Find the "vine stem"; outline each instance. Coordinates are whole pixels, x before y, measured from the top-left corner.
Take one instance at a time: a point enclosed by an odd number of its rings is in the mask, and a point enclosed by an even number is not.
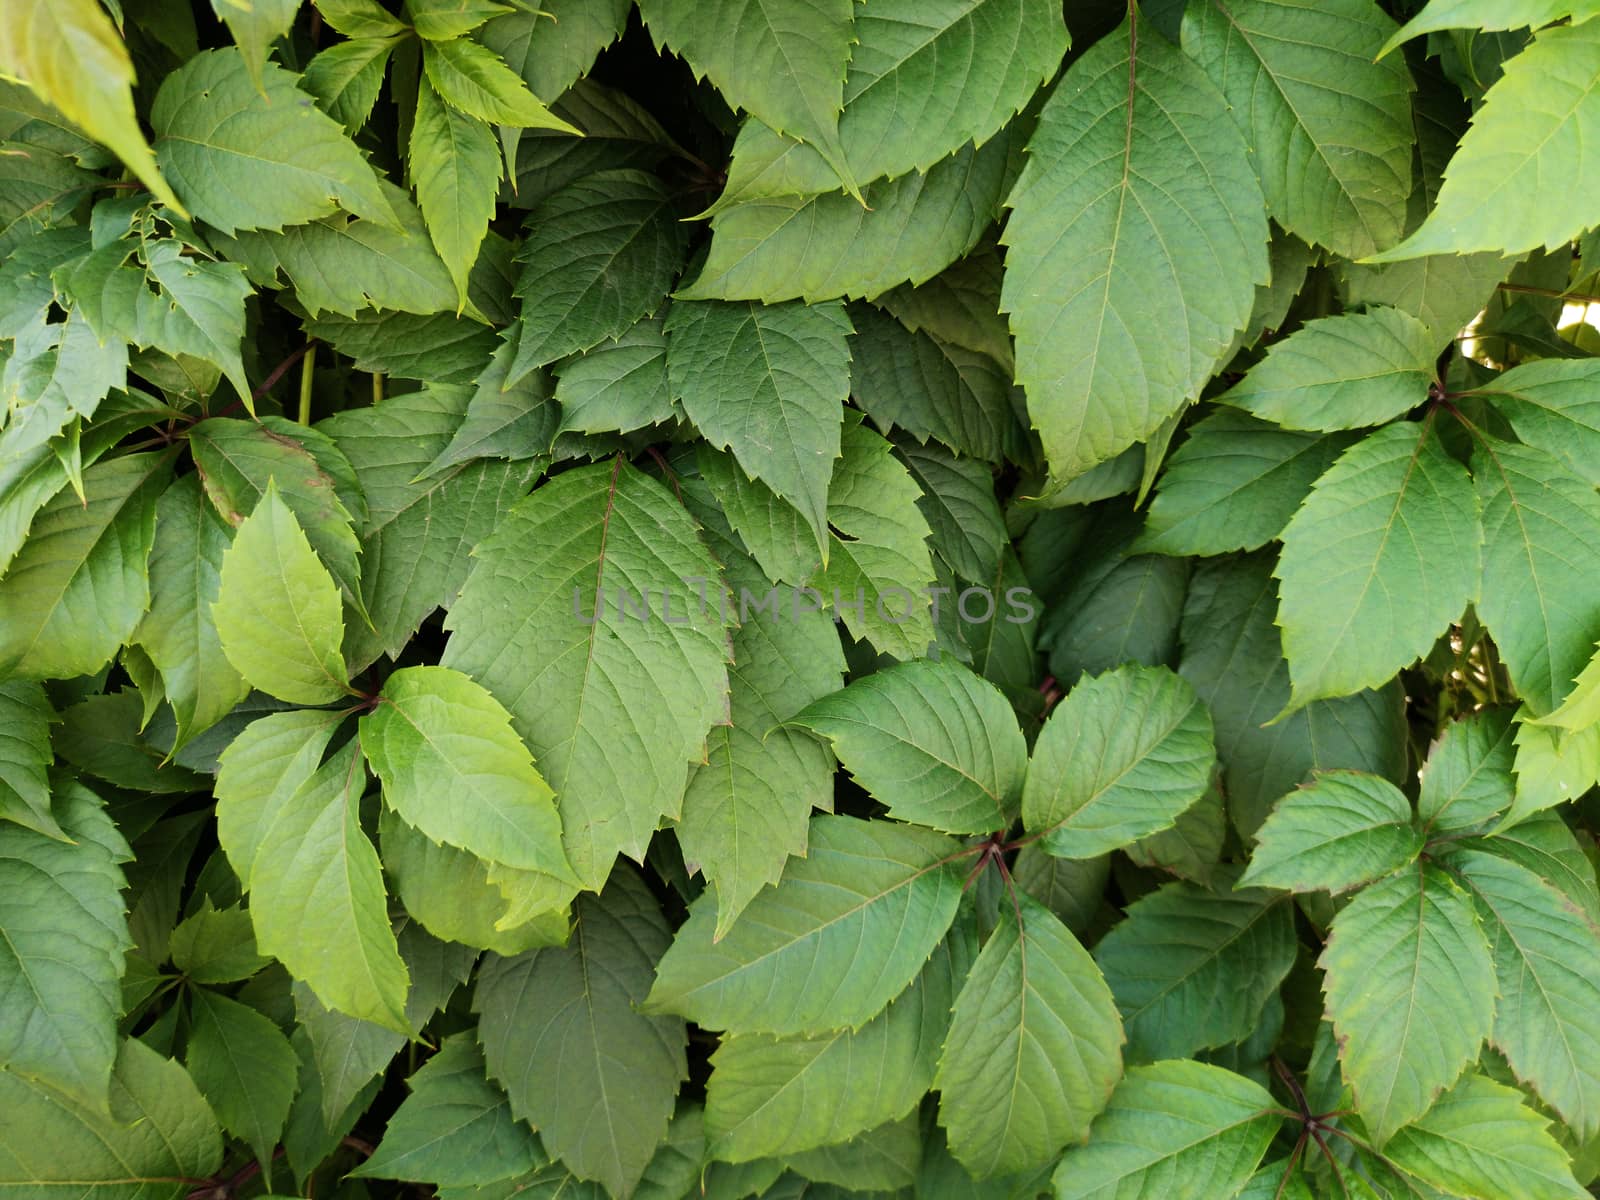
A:
[[[302,362],[298,406],[298,422],[304,425],[310,424],[313,377],[316,357],[316,343],[309,340]]]

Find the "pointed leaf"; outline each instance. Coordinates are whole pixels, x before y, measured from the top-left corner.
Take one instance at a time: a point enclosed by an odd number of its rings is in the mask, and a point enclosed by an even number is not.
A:
[[[1600,485],[1600,399],[1595,386],[1600,377],[1600,363],[1587,359],[1540,359],[1514,367],[1474,392],[1487,396],[1496,409],[1508,420],[1522,443],[1560,458],[1572,472],[1592,484]]]
[[[554,398],[561,408],[561,418],[556,434],[572,430],[585,433],[630,431],[671,420],[676,411],[669,389],[667,365],[667,341],[662,318],[643,318],[622,333],[554,366],[557,377]]]
[[[1077,58],[1043,111],[1029,146],[1029,162],[1008,201],[1013,211],[1003,238],[1008,248],[1003,299],[1017,343],[1017,374],[1054,477],[1068,481],[1146,437],[1197,394],[1251,311],[1256,286],[1268,279],[1264,207],[1246,146],[1217,91],[1199,68],[1135,18]],[[1155,307],[1173,312],[1176,323],[1148,320]]]
[[[1422,772],[1416,811],[1426,831],[1448,832],[1471,829],[1511,805],[1515,795],[1513,729],[1508,708],[1482,710],[1452,722],[1432,748]]]
[[[1032,1169],[1049,1163],[1067,1143],[1081,1140],[1105,1104],[1121,1072],[1122,1028],[1109,990],[1089,954],[1053,914],[1025,894],[1015,897],[1016,909],[1002,900],[999,925],[978,957],[956,1001],[936,1081],[941,1097],[939,1119],[948,1132],[951,1153],[978,1177]]]
[[[248,889],[263,839],[285,804],[315,772],[341,718],[341,714],[315,711],[289,711],[267,715],[246,726],[221,754],[215,787],[218,838],[239,881]]]
[[[1392,873],[1415,861],[1423,847],[1423,834],[1412,825],[1411,804],[1396,786],[1377,776],[1347,771],[1318,772],[1311,784],[1283,797],[1257,833],[1257,843],[1241,883],[1300,892],[1322,890],[1337,894]]]
[[[298,1060],[286,1037],[272,1021],[250,1007],[205,988],[196,988],[191,1001],[192,1024],[185,1059],[190,1075],[225,1130],[249,1144],[269,1181],[272,1150],[282,1132],[297,1085]]]
[[[416,189],[418,202],[434,245],[455,283],[459,309],[467,301],[467,281],[492,217],[502,168],[499,149],[490,126],[445,104],[431,86],[425,82],[419,85],[407,156],[409,173]]]
[[[263,69],[274,41],[287,34],[300,7],[300,0],[212,0],[213,11],[226,25],[239,49],[251,78],[259,89],[263,86]]]
[[[52,838],[68,841],[53,815],[47,770],[54,760],[49,727],[55,715],[41,686],[31,681],[12,679],[0,682],[0,817]]]
[[[519,127],[531,126],[561,130],[578,136],[580,131],[553,114],[525,85],[518,75],[487,47],[464,37],[424,41],[422,49],[423,64],[429,81],[443,101],[469,115],[490,123]]]

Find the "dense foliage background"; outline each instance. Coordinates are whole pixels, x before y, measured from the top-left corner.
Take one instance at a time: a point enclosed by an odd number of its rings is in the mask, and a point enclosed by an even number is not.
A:
[[[1592,835],[1600,746],[1600,340],[1575,315],[1600,283],[1600,8],[1593,0],[1150,0],[654,0],[4,0],[0,24],[0,1072],[0,1196],[36,1198],[437,1195],[449,1199],[1017,1198],[1583,1197],[1600,1169],[1600,908]]]

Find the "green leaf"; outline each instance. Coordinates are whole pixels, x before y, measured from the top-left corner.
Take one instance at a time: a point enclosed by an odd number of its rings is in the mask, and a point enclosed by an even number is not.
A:
[[[1557,1111],[1580,1139],[1590,1138],[1600,1126],[1600,1076],[1595,1067],[1600,1040],[1600,933],[1585,912],[1527,867],[1480,849],[1464,849],[1448,861],[1473,894],[1490,944],[1499,991],[1491,1040],[1506,1056],[1518,1078],[1531,1084],[1542,1099]]]
[[[446,103],[470,116],[492,123],[520,127],[531,126],[561,130],[581,137],[581,131],[554,115],[525,85],[519,76],[491,50],[467,38],[424,41],[422,48],[423,64],[430,84]]]
[[[720,941],[714,941],[715,907],[704,898],[696,902],[660,964],[648,1004],[651,1010],[678,1012],[704,1026],[741,1033],[818,1033],[843,1028],[859,1029],[907,987],[953,920],[961,894],[964,855],[953,840],[930,831],[889,823],[825,816],[812,818],[806,858],[791,860],[777,886],[759,893]]]
[[[1429,0],[1422,10],[1391,37],[1381,53],[1386,54],[1404,42],[1423,34],[1445,29],[1475,27],[1484,30],[1511,30],[1527,27],[1537,28],[1570,16],[1576,21],[1586,20],[1600,13],[1593,0],[1476,0]]]
[[[759,299],[770,303],[799,297],[811,302],[842,296],[871,298],[899,284],[923,282],[972,249],[995,219],[1013,174],[1020,139],[1007,131],[980,148],[967,144],[922,172],[868,184],[860,200],[838,191],[813,192],[808,186],[824,180],[801,180],[805,190],[768,194],[758,185],[749,199],[736,199],[731,181],[712,218],[713,241],[704,264],[692,284],[677,293],[686,298]],[[767,132],[780,154],[795,145]],[[826,187],[837,180],[828,169]]]
[[[950,343],[987,355],[1008,369],[1014,364],[1008,323],[999,308],[1004,266],[993,244],[987,243],[922,285],[902,285],[880,296],[874,301],[914,332],[923,332],[940,341]]]
[[[1006,829],[1014,819],[1027,765],[1027,747],[1010,705],[998,688],[956,663],[919,660],[896,665],[859,679],[843,690],[809,704],[791,721],[829,740],[839,759],[861,786],[888,809],[889,816],[953,833],[974,834]]]
[[[1450,848],[1462,850],[1482,849],[1523,866],[1544,880],[1579,907],[1591,924],[1600,927],[1600,891],[1592,865],[1573,833],[1558,814],[1545,812],[1532,815],[1512,827],[1482,838],[1464,839]]]
[[[277,712],[251,722],[221,753],[215,788],[218,838],[239,881],[247,887],[264,837],[286,803],[315,772],[343,715],[317,711]]]
[[[354,135],[365,126],[379,97],[390,56],[400,42],[396,37],[381,35],[341,42],[320,51],[306,65],[300,86],[316,98],[321,108],[341,124],[347,133]],[[395,23],[400,32],[405,28]]]
[[[494,347],[487,366],[479,371],[463,417],[442,451],[416,477],[421,478],[439,473],[452,466],[484,457],[539,462],[552,443],[560,417],[545,402],[551,398],[552,380],[543,370],[530,373],[515,385],[503,388],[506,372],[515,351],[515,329],[511,329]]]
[[[436,841],[452,845],[488,860],[576,882],[561,850],[561,827],[549,786],[537,772],[527,750],[512,729],[509,714],[489,693],[467,676],[442,667],[417,666],[394,671],[384,683],[378,707],[360,720],[361,749],[383,784],[384,800],[409,824]]]
[[[1290,698],[1289,671],[1283,660],[1274,618],[1278,607],[1273,555],[1257,554],[1238,559],[1221,559],[1201,565],[1192,578],[1183,616],[1180,674],[1192,683],[1212,714],[1230,818],[1244,836],[1254,833],[1274,802],[1317,769],[1345,768],[1366,771],[1399,782],[1407,768],[1407,724],[1399,685],[1313,703],[1270,725]]]
[[[1411,803],[1393,784],[1377,776],[1351,771],[1318,772],[1311,784],[1283,798],[1256,834],[1257,843],[1241,883],[1299,892],[1323,890],[1336,894],[1378,879],[1412,863],[1423,849],[1424,836],[1412,823]]]
[[[776,496],[766,484],[747,476],[731,456],[702,443],[696,450],[696,463],[728,522],[768,578],[798,585],[805,583],[820,566],[820,552],[814,530],[799,509]]]
[[[967,964],[954,962],[950,940],[940,946],[909,988],[860,1029],[784,1037],[757,1034],[725,1035],[712,1056],[712,1073],[707,1084],[706,1129],[719,1160],[747,1161],[839,1143],[908,1114],[934,1083],[939,1052],[949,1024],[959,974]]]
[[[1183,45],[1222,90],[1248,143],[1271,215],[1286,230],[1352,259],[1392,245],[1403,234],[1412,174],[1411,78],[1402,58],[1375,62],[1395,23],[1366,0],[1313,4],[1298,0],[1207,0],[1184,13]]]
[[[262,827],[247,882],[250,893],[250,910],[260,951],[279,959],[291,974],[307,983],[326,1007],[405,1033],[411,1030],[404,1017],[408,977],[387,918],[385,895],[378,856],[360,827],[358,807],[365,777],[356,742],[350,741],[283,800]]]
[[[163,171],[196,216],[229,235],[238,229],[276,229],[330,215],[337,205],[357,215],[385,223],[395,220],[372,168],[336,121],[322,113],[298,86],[299,76],[271,63],[263,64],[258,85],[237,49],[203,51],[165,78],[150,110],[157,157]]]
[[[57,493],[34,517],[26,540],[0,582],[0,674],[30,678],[69,678],[98,671],[132,634],[150,601],[147,563],[153,541],[158,497],[166,484],[172,461],[168,454],[130,454],[91,466],[83,472],[84,501],[67,488]]]
[[[200,907],[172,930],[169,948],[173,964],[187,979],[199,984],[229,983],[248,978],[269,964],[270,960],[257,953],[249,914],[238,906],[216,910],[208,897]]]
[[[674,304],[667,318],[667,366],[673,397],[714,447],[730,449],[748,476],[760,480],[805,515],[826,558],[829,482],[840,454],[842,407],[850,392],[850,322],[841,305],[762,304],[682,301]]]
[[[1589,580],[1600,567],[1600,500],[1592,484],[1570,476],[1550,455],[1535,449],[1486,437],[1474,449],[1474,477],[1483,512],[1484,543],[1482,579],[1478,586],[1477,612],[1491,631],[1517,692],[1537,714],[1554,710],[1572,690],[1572,683],[1585,668],[1600,637],[1600,599],[1579,579]]]
[[[1269,279],[1264,206],[1245,143],[1229,118],[1224,101],[1198,67],[1152,32],[1137,28],[1136,17],[1075,60],[1044,110],[1029,145],[1029,161],[1008,201],[1013,210],[1003,238],[1008,248],[1002,306],[1013,315],[1017,368],[1054,477],[1068,481],[1149,435],[1196,395],[1251,312],[1256,286]],[[1171,321],[1151,321],[1154,311],[1171,312]]]
[[[1508,708],[1486,709],[1452,722],[1433,746],[1422,772],[1416,811],[1426,831],[1445,833],[1472,829],[1511,805],[1515,793],[1513,728]]]
[[[161,201],[181,216],[187,215],[160,174],[138,122],[131,93],[135,73],[126,48],[104,10],[93,0],[24,0],[0,27],[0,63],[6,74],[27,82],[35,92],[91,137],[109,147]]]
[[[116,1022],[121,1012],[120,980],[126,951],[132,946],[124,916],[122,864],[133,855],[96,796],[78,784],[64,784],[58,790],[53,816],[71,842],[59,841],[11,822],[0,823],[0,1024],[0,1080],[27,1077],[66,1094],[74,1105],[103,1114],[118,1044]]]
[[[1463,467],[1442,448],[1430,425],[1401,421],[1378,429],[1345,452],[1317,484],[1285,531],[1277,576],[1281,583],[1279,618],[1293,690],[1289,711],[1316,699],[1347,694],[1381,684],[1428,650],[1445,627],[1457,619],[1478,590],[1481,533],[1476,502]]]
[[[654,177],[639,171],[605,171],[583,177],[546,198],[528,215],[527,235],[516,255],[523,268],[514,289],[521,300],[516,351],[506,381],[512,385],[532,369],[619,336],[662,304],[681,263],[684,242],[666,191]]]
[[[1010,542],[996,494],[992,469],[981,461],[959,457],[937,445],[920,445],[902,437],[896,444],[897,457],[905,464],[922,492],[918,507],[931,526],[930,543],[938,557],[960,578],[979,584],[993,583],[1002,572],[1002,561]]]
[[[864,426],[853,412],[849,412],[841,432],[841,457],[835,462],[828,492],[828,521],[832,528],[827,565],[811,579],[820,605],[828,600],[853,637],[870,642],[878,650],[905,660],[923,655],[935,641],[930,602],[935,579],[927,538],[931,530],[915,506],[922,493],[886,440]]]
[[[139,737],[146,706],[135,691],[125,690],[91,697],[65,710],[52,740],[58,756],[88,773],[118,785],[158,794],[168,794],[203,790],[206,780],[176,764],[163,763],[161,754]]]
[[[1542,246],[1551,250],[1578,237],[1590,224],[1588,215],[1560,200],[1591,187],[1590,165],[1582,150],[1600,125],[1600,103],[1591,84],[1600,60],[1600,26],[1587,22],[1541,30],[1526,49],[1506,62],[1503,75],[1490,87],[1448,167],[1434,209],[1419,229],[1399,245],[1370,259],[1375,262],[1394,261],[1438,253],[1463,253],[1494,250],[1508,256]]]
[[[1013,400],[1014,391],[1008,371],[985,354],[942,342],[928,333],[914,333],[895,320],[868,306],[856,306],[851,315],[857,326],[853,347],[852,393],[862,408],[885,433],[899,427],[922,443],[932,437],[958,453],[997,463],[1026,456],[1024,436]]]
[[[160,672],[165,696],[173,708],[178,730],[174,750],[220,720],[249,694],[250,687],[225,656],[212,612],[219,595],[222,562],[233,535],[203,496],[198,473],[175,480],[157,502],[154,545],[149,563],[151,605],[132,635]]]
[[[1428,326],[1398,309],[1377,308],[1358,314],[1346,314],[1313,321],[1270,347],[1264,360],[1219,399],[1287,428],[1323,431],[1358,428],[1378,424],[1407,412],[1427,400],[1437,348]]]
[[[1122,1028],[1109,990],[1089,954],[1054,916],[1025,893],[1001,904],[1000,923],[978,957],[954,1006],[935,1085],[941,1093],[940,1120],[948,1132],[951,1153],[978,1178],[1031,1169],[1050,1163],[1067,1143],[1081,1140],[1106,1103],[1121,1073]]]
[[[1317,480],[1355,439],[1347,434],[1320,435],[1281,428],[1231,408],[1219,407],[1189,428],[1185,439],[1165,465],[1136,550],[1172,555],[1218,555],[1234,550],[1255,550],[1278,537]]]
[[[692,0],[647,0],[639,10],[654,39],[684,57],[697,76],[708,76],[732,106],[744,109],[774,129],[813,144],[844,178],[848,173],[839,142],[839,121],[844,99],[844,83],[853,37],[852,0],[732,0],[727,5],[709,8]],[[845,177],[848,188],[856,182]]]
[[[252,80],[258,89],[264,88],[263,70],[273,43],[288,33],[300,6],[300,0],[211,0],[213,11],[227,26],[237,46]]]
[[[514,959],[489,959],[479,976],[473,1003],[490,1075],[505,1086],[513,1112],[539,1130],[543,1147],[579,1178],[597,1180],[614,1196],[631,1194],[667,1130],[679,1084],[687,1075],[685,1026],[678,1018],[640,1014],[637,1007],[649,990],[653,973],[672,936],[655,900],[633,869],[621,866],[600,896],[585,895],[576,902],[573,936],[567,947],[535,950]]]
[[[488,125],[447,105],[426,81],[418,86],[415,111],[407,153],[408,168],[432,242],[455,283],[458,310],[467,303],[468,278],[493,215],[501,171],[500,151]]]
[[[1237,1195],[1255,1170],[1281,1121],[1274,1098],[1259,1084],[1222,1068],[1190,1061],[1169,1061],[1130,1069],[1113,1094],[1105,1112],[1094,1122],[1087,1145],[1067,1150],[1052,1179],[1057,1200],[1219,1200]]]
[[[41,685],[30,681],[15,679],[0,682],[0,817],[52,838],[69,841],[53,815],[47,770],[53,761],[49,726],[56,716]]]
[[[545,1160],[537,1137],[527,1126],[514,1119],[505,1094],[488,1080],[482,1052],[470,1033],[459,1033],[443,1040],[437,1053],[409,1078],[410,1093],[390,1119],[376,1151],[351,1173],[353,1177],[419,1180],[445,1186],[471,1186],[511,1178],[536,1168]]]
[[[298,1060],[286,1037],[271,1020],[250,1007],[205,988],[195,988],[190,1003],[191,1025],[185,1060],[190,1076],[226,1131],[247,1143],[262,1166],[263,1176],[270,1187],[272,1151],[284,1127],[297,1084]]]
[[[491,0],[405,0],[404,9],[418,35],[425,39],[443,41],[461,38],[495,16],[511,11],[510,6]]]
[[[1325,973],[1327,1012],[1337,1034],[1344,1077],[1352,1086],[1361,1116],[1379,1146],[1427,1110],[1440,1090],[1449,1087],[1476,1055],[1493,1022],[1496,985],[1494,966],[1470,899],[1449,876],[1433,865],[1424,865],[1387,878],[1361,892],[1335,919],[1319,963]]]
[[[450,606],[468,575],[471,553],[524,493],[537,471],[538,463],[448,461],[451,447],[475,435],[469,428],[474,413],[462,389],[441,385],[385,399],[381,406],[338,413],[320,426],[345,453],[367,502],[368,516],[361,530],[361,596],[381,645],[390,656],[397,658],[422,621],[436,608]],[[515,390],[503,394],[507,403],[520,408],[527,396]],[[498,382],[485,384],[499,397]]]
[[[1510,423],[1518,438],[1527,445],[1560,458],[1573,473],[1592,484],[1600,486],[1600,405],[1594,385],[1600,378],[1600,369],[1593,359],[1548,359],[1524,363],[1496,377],[1472,393],[1487,396],[1497,411]]]
[[[1283,898],[1255,888],[1234,889],[1221,878],[1208,888],[1184,881],[1171,882],[1128,907],[1126,918],[1098,943],[1095,957],[1112,991],[1127,1031],[1129,1059],[1142,1062],[1187,1055],[1244,1040],[1258,1026],[1264,1008],[1294,964],[1297,950],[1293,907]]]
[[[9,1117],[0,1130],[0,1187],[23,1197],[62,1194],[152,1197],[180,1196],[182,1179],[207,1179],[223,1162],[223,1148],[214,1116],[182,1067],[133,1038],[121,1042],[111,1080],[109,1116],[102,1095],[100,1105],[90,1106],[9,1071],[0,1071],[0,1102]]]
[[[1515,724],[1515,745],[1516,796],[1510,808],[1497,823],[1497,830],[1512,827],[1535,813],[1577,798],[1600,781],[1600,725],[1581,731],[1568,731],[1522,719]]]
[[[922,1137],[916,1119],[909,1117],[888,1123],[847,1142],[790,1155],[786,1163],[793,1176],[805,1181],[805,1186],[857,1187],[880,1192],[906,1189],[914,1184],[922,1155]]]
[[[1020,806],[1024,825],[1050,854],[1067,858],[1090,858],[1167,828],[1207,790],[1215,760],[1210,717],[1189,683],[1164,668],[1128,666],[1080,682],[1053,711],[1035,745]]]
[[[554,398],[562,409],[556,435],[570,430],[584,433],[627,432],[672,420],[677,411],[669,389],[667,363],[667,339],[662,318],[649,316],[585,352],[557,363]]]
[[[662,816],[677,815],[691,760],[702,757],[708,728],[727,711],[725,616],[693,601],[697,590],[720,579],[718,569],[672,492],[619,460],[566,471],[516,506],[477,550],[477,562],[447,620],[452,634],[442,664],[470,674],[503,704],[560,802],[567,859],[588,887],[600,885],[619,851],[640,859]],[[653,608],[648,620],[639,620],[636,590],[668,594],[671,615]],[[630,617],[619,611],[631,595]],[[507,621],[508,604],[521,616]]]
[[[542,0],[539,11],[518,10],[491,19],[481,30],[480,39],[512,67],[535,96],[552,103],[590,69],[598,53],[622,35],[632,8],[631,0]]]
[[[222,556],[219,597],[212,608],[216,631],[230,663],[251,685],[289,702],[314,705],[332,703],[350,694],[340,647],[344,631],[338,592],[332,578],[318,559],[294,515],[278,496],[275,480],[270,479],[260,502],[240,526],[232,544]]]
[[[1512,1194],[1532,1200],[1580,1200],[1589,1193],[1574,1180],[1566,1152],[1548,1132],[1548,1121],[1523,1103],[1521,1095],[1513,1088],[1470,1073],[1443,1095],[1420,1119],[1397,1132],[1384,1146],[1384,1156],[1398,1167],[1434,1187],[1469,1200],[1494,1200]]]

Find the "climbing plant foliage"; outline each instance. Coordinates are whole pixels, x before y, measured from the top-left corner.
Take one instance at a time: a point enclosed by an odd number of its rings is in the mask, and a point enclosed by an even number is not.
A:
[[[1600,129],[1600,4],[1517,0],[5,0],[0,53],[0,1198],[586,1200],[1571,1200],[1600,1176],[1600,351]]]

